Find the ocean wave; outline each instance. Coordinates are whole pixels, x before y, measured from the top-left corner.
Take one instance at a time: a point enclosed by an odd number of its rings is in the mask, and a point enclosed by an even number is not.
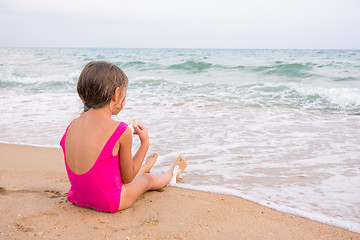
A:
[[[143,61],[131,61],[123,63],[119,64],[116,64],[126,71],[129,69],[139,71],[147,71],[163,69],[164,67],[161,65],[156,63]]]
[[[0,76],[0,89],[18,88],[28,90],[28,89],[33,90],[60,90],[60,91],[65,89],[74,88],[76,84],[78,77],[78,72],[65,75],[36,76],[32,77],[28,76],[22,76],[18,74],[9,74]]]
[[[125,68],[128,67],[134,67],[143,66],[147,64],[146,62],[140,61],[129,61],[131,62],[127,62],[123,64],[120,64],[121,66]]]
[[[146,76],[136,78],[131,87],[131,91],[138,92],[145,96],[156,96],[168,99],[172,99],[176,97],[178,102],[184,102],[203,105],[219,105],[255,107],[274,107],[300,109],[317,111],[344,112],[351,114],[360,114],[360,88],[310,88],[306,85],[295,83],[254,83],[233,85],[221,83],[193,82],[177,82]]]
[[[287,78],[288,80],[299,79],[305,79],[318,77],[322,77],[314,71],[315,64],[309,62],[307,63],[284,63],[281,61],[277,61],[273,64],[269,65],[262,65],[258,66],[250,65],[228,65],[211,63],[210,61],[192,61],[194,60],[170,65],[165,69],[172,70],[181,70],[191,72],[202,72],[208,70],[214,69],[224,71],[232,71],[237,70],[241,73],[254,73],[264,77],[272,76],[283,77]]]
[[[261,73],[267,75],[272,75],[289,77],[306,78],[314,76],[314,73],[311,73],[312,67],[313,69],[314,64],[310,63],[304,63],[306,64],[298,63],[293,63],[283,64],[282,62],[278,62],[279,64],[272,65],[268,66],[261,66],[253,67],[249,70],[257,73]]]
[[[237,65],[239,66],[231,67],[229,68],[231,69],[235,69],[242,70],[247,68],[248,67],[241,65]]]
[[[211,69],[230,70],[244,70],[251,69],[247,66],[242,65],[234,66],[230,66],[218,64],[214,64],[209,62],[203,61],[185,61],[185,62],[168,65],[154,63],[141,61],[131,61],[133,62],[128,62],[119,64],[119,66],[125,69],[132,68],[133,68],[139,71],[148,70],[182,70],[186,72],[200,72]]]
[[[153,87],[156,89],[158,87],[163,87],[166,85],[174,85],[174,84],[167,80],[159,78],[157,78],[149,76],[140,76],[142,77],[138,77],[134,78],[132,83],[131,84],[130,88],[134,88],[142,90],[142,88],[148,88],[146,89]]]
[[[68,92],[71,88],[71,90],[76,88],[76,84],[74,83],[59,81],[49,81],[43,82],[45,81],[33,83],[16,82],[10,81],[12,82],[6,81],[0,81],[0,89],[5,89],[3,90],[10,89],[15,89],[18,91],[30,91],[34,92],[43,91],[53,91]]]
[[[309,108],[315,108],[326,109],[334,111],[345,111],[351,114],[358,115],[360,112],[360,88],[321,88],[319,87],[315,88],[299,87],[295,87],[296,90],[302,98],[308,100],[306,104]]]
[[[299,109],[335,112],[345,112],[349,114],[354,114],[356,115],[360,113],[360,88],[327,88],[315,87],[309,88],[308,86],[297,84],[288,84],[260,83],[253,85],[249,85],[245,88],[241,87],[237,89],[240,96],[237,100],[246,104],[251,104],[263,107],[281,107]]]
[[[360,79],[353,77],[337,77],[339,78],[334,78],[333,82],[334,81],[337,82],[341,82],[356,81],[360,81]]]
[[[201,62],[193,61],[186,61],[186,62],[178,64],[175,64],[168,66],[168,69],[182,70],[199,72],[210,68],[214,66],[213,64],[206,62],[199,61]]]

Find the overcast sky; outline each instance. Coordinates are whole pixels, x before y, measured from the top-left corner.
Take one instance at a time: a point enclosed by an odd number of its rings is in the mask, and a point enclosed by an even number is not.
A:
[[[126,1],[118,0],[0,0],[0,47],[113,47],[126,48],[130,47],[143,48],[253,48],[360,49],[360,0],[354,0],[204,0],[130,0]]]

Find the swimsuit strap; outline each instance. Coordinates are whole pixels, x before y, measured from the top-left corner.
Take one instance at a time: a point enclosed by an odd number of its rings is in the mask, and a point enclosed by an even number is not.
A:
[[[128,125],[126,124],[127,123],[121,122],[115,130],[114,132],[108,140],[103,149],[102,152],[99,157],[100,158],[102,154],[110,154],[112,155],[113,150],[116,143],[122,135],[127,128]]]

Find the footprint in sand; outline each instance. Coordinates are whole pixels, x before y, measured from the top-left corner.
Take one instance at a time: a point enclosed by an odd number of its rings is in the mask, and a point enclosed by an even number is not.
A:
[[[20,223],[16,223],[18,224],[15,224],[15,226],[17,230],[17,231],[28,232],[29,232],[33,231],[33,228],[24,226]]]
[[[4,195],[8,193],[7,192],[5,188],[1,187],[0,188],[0,195]]]
[[[36,194],[41,193],[45,193],[47,194],[49,198],[57,198],[66,197],[66,194],[56,190],[46,190],[42,192],[40,191],[32,190],[22,189],[10,191],[6,190],[4,187],[0,187],[0,195],[6,195],[10,193],[38,193]]]
[[[54,190],[45,190],[44,193],[47,193],[49,196],[49,198],[57,198],[66,197],[66,194],[61,193],[60,191]]]

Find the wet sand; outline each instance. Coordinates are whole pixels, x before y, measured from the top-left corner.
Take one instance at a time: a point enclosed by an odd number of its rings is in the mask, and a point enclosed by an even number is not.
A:
[[[234,196],[202,192],[173,187],[166,187],[163,192],[153,191],[143,194],[131,208],[114,214],[97,212],[93,210],[78,207],[66,201],[66,193],[70,186],[66,173],[61,149],[55,149],[5,144],[0,144],[0,239],[360,239],[360,234],[300,217],[276,211]]]

